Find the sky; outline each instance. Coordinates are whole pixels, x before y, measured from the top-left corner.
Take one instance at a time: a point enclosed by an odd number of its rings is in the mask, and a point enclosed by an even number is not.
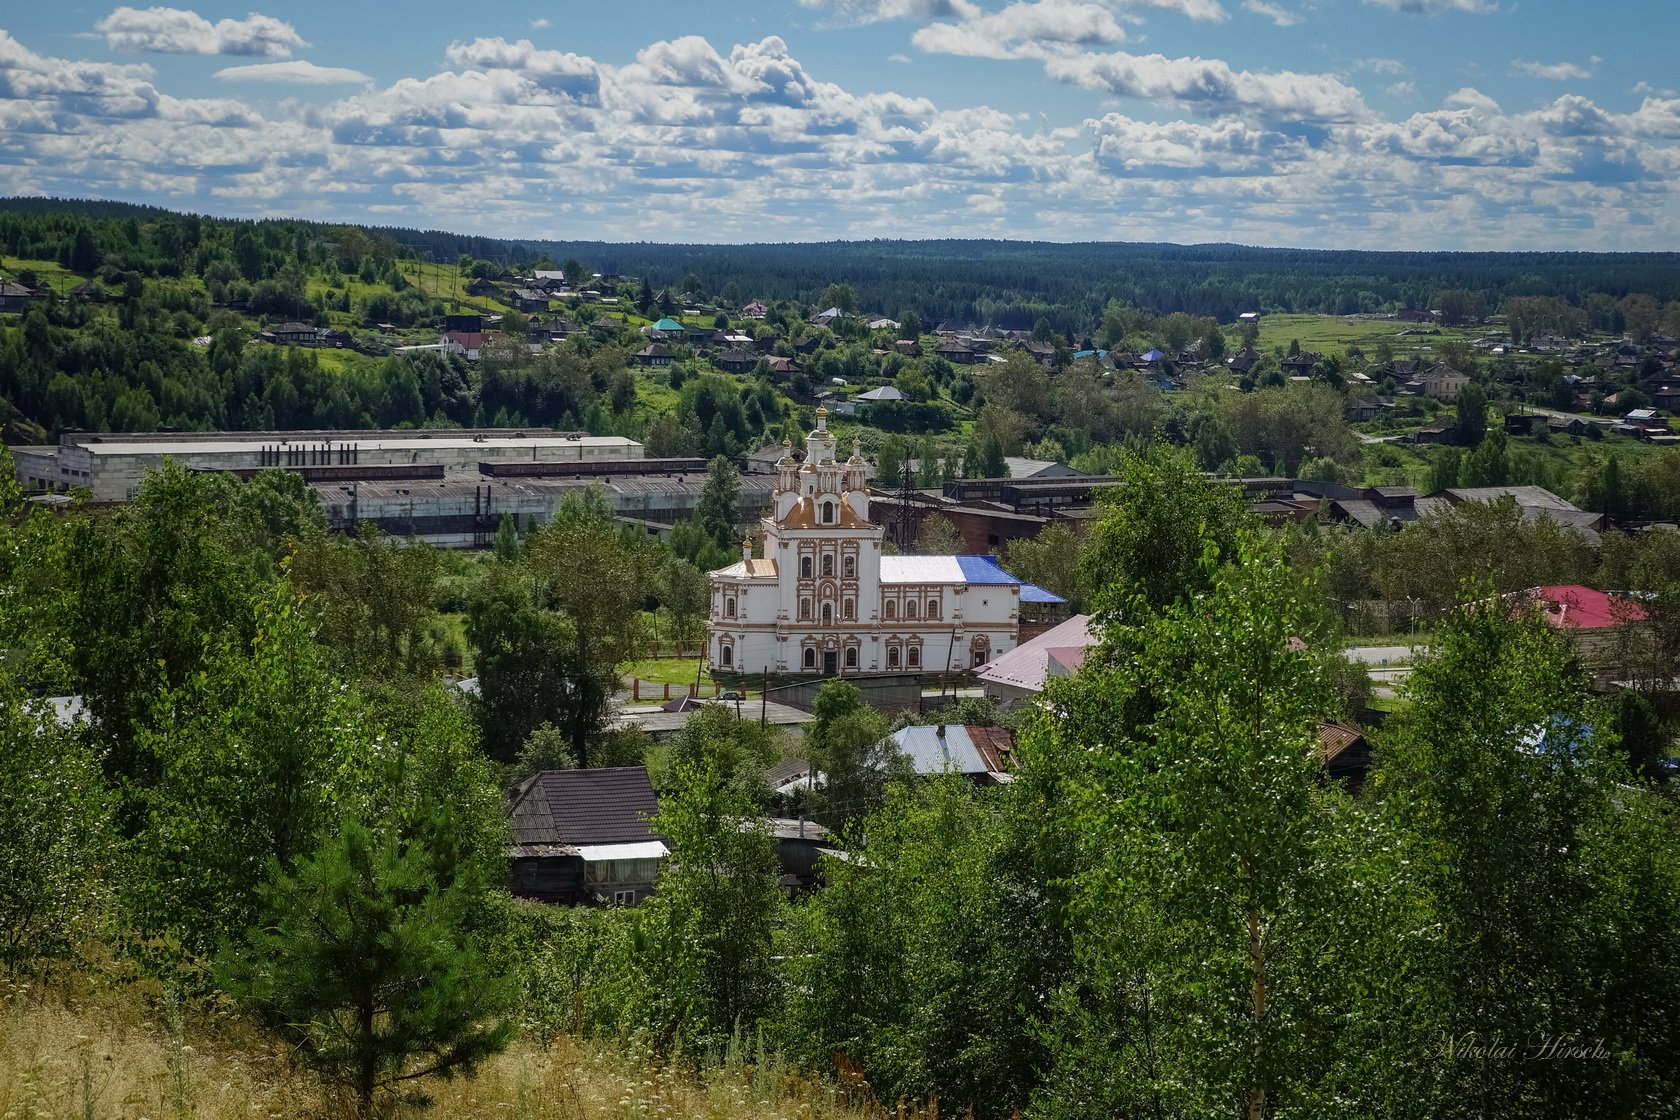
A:
[[[16,1],[0,12],[0,194],[109,198],[227,216],[286,216],[536,239],[730,242],[932,237],[1207,242],[1326,248],[1664,250],[1680,248],[1680,84],[1672,59],[1680,6],[1668,0],[782,0],[653,4],[571,0],[379,4],[318,0],[143,8]]]

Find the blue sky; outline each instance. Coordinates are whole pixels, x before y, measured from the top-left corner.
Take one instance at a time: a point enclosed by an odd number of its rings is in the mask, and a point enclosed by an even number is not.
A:
[[[108,197],[234,216],[298,216],[537,238],[728,241],[940,236],[1203,242],[1386,249],[1676,249],[1680,239],[1680,83],[1671,60],[1680,6],[1628,0],[773,0],[760,3],[361,4],[289,1],[194,8],[20,5],[0,16],[0,193]]]

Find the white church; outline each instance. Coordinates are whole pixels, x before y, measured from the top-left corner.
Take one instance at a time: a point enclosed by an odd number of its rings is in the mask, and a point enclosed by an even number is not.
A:
[[[1021,603],[1060,603],[1061,598],[1013,578],[987,556],[883,556],[884,529],[870,520],[866,469],[856,439],[849,460],[837,461],[826,409],[818,408],[816,428],[807,437],[805,462],[797,463],[787,442],[777,468],[773,515],[762,519],[762,558],[754,558],[751,536],[743,542],[742,561],[710,573],[712,597],[708,649],[709,667],[716,672],[846,674],[964,670],[983,665],[1018,645]]]

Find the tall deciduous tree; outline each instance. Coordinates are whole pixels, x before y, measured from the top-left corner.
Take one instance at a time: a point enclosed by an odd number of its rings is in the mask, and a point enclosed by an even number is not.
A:
[[[332,650],[340,670],[353,678],[381,680],[403,673],[422,675],[438,667],[438,651],[428,643],[427,627],[433,618],[441,569],[437,552],[424,543],[398,541],[364,523],[355,536],[346,538],[314,530],[295,543],[289,569],[292,581],[320,622],[319,638]]]
[[[1530,611],[1511,612],[1505,600],[1488,598],[1449,615],[1411,679],[1412,704],[1383,739],[1375,787],[1418,904],[1394,942],[1402,951],[1395,964],[1422,980],[1409,1012],[1420,1017],[1414,1038],[1431,1056],[1407,1083],[1428,1108],[1453,1108],[1476,1116],[1593,1115],[1630,1108],[1676,1080],[1673,1015],[1647,1016],[1634,977],[1649,968],[1652,999],[1673,999],[1676,970],[1666,961],[1651,961],[1648,922],[1674,920],[1676,838],[1652,834],[1643,792],[1629,787],[1625,770],[1592,720],[1581,680],[1572,673],[1568,638]],[[1549,1039],[1587,1048],[1595,1057],[1560,1066],[1543,1053]],[[1657,891],[1649,905],[1626,910],[1635,881]],[[1642,856],[1622,847],[1636,834],[1645,836]],[[1600,920],[1621,911],[1629,927]]]
[[[654,825],[670,844],[672,855],[653,898],[643,909],[641,926],[647,982],[643,1020],[662,1049],[678,1042],[701,1047],[722,1045],[736,1029],[753,1029],[774,1010],[777,985],[772,958],[772,940],[783,906],[778,884],[779,868],[771,835],[752,791],[739,786],[714,761],[676,764],[670,794],[664,799]]]
[[[85,727],[64,727],[51,704],[31,701],[9,681],[0,679],[0,970],[26,972],[41,959],[65,956],[82,940],[100,935],[109,912],[109,881],[99,871],[115,853],[110,799],[96,756],[88,747]]]
[[[567,495],[556,518],[526,540],[524,567],[538,587],[538,604],[562,617],[571,630],[571,659],[564,675],[570,700],[565,722],[580,766],[590,765],[590,739],[603,725],[620,663],[635,655],[640,637],[639,621],[643,600],[654,584],[654,554],[613,525],[612,507],[593,489],[582,494]]]
[[[1210,572],[1201,562],[1210,539],[1223,555],[1233,555],[1238,534],[1249,521],[1245,504],[1234,488],[1209,485],[1198,473],[1192,460],[1182,452],[1167,450],[1146,459],[1127,453],[1119,469],[1120,483],[1097,492],[1102,515],[1092,528],[1081,562],[1081,572],[1092,590],[1093,609],[1110,616],[1122,615],[1139,605],[1157,612],[1192,591],[1207,587]]]
[[[289,872],[342,811],[363,803],[370,792],[375,733],[367,727],[361,706],[330,671],[307,623],[288,594],[278,588],[257,604],[253,621],[255,636],[247,645],[225,639],[187,681],[161,693],[138,737],[137,747],[157,764],[156,778],[143,798],[145,829],[131,841],[123,889],[129,909],[147,933],[175,935],[189,950],[207,951],[252,923],[256,889],[274,864]]]
[[[1042,722],[1030,751],[1068,772],[1089,854],[1075,897],[1075,946],[1091,973],[1099,1015],[1068,1004],[1060,1078],[1078,1091],[1067,1098],[1106,1114],[1188,1114],[1239,1109],[1254,1120],[1312,1099],[1323,1058],[1308,1041],[1331,1022],[1310,981],[1324,931],[1331,927],[1323,857],[1326,818],[1312,752],[1320,717],[1332,703],[1319,663],[1299,642],[1320,632],[1319,620],[1297,598],[1282,557],[1250,538],[1230,566],[1218,567],[1214,539],[1205,536],[1204,575],[1186,596],[1132,628],[1111,628],[1106,667],[1083,674],[1055,697],[1068,719]]]

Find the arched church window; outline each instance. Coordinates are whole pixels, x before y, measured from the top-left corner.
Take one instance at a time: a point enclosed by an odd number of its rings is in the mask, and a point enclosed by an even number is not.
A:
[[[858,666],[858,649],[854,647],[846,649],[845,661],[846,667],[850,669],[856,669]]]
[[[900,662],[900,652],[898,647],[889,647],[887,655],[887,665],[889,669],[895,669],[899,668]]]
[[[813,572],[813,564],[811,556],[806,556],[801,558],[800,565],[800,570],[801,578],[806,579],[812,578]]]
[[[889,620],[896,618],[896,606],[893,601],[889,600],[884,604],[884,617]]]
[[[827,601],[822,604],[822,621],[825,626],[832,625],[833,619],[833,605]]]
[[[907,601],[905,611],[905,617],[908,619],[913,619],[917,617],[917,601],[913,599]]]
[[[803,661],[805,669],[814,669],[816,665],[816,649],[808,647],[804,651],[804,657]]]
[[[851,556],[846,556],[843,561],[843,570],[844,578],[855,578],[856,572],[856,567],[855,558]]]
[[[822,575],[825,577],[832,577],[834,573],[833,555],[825,554],[822,558]]]

